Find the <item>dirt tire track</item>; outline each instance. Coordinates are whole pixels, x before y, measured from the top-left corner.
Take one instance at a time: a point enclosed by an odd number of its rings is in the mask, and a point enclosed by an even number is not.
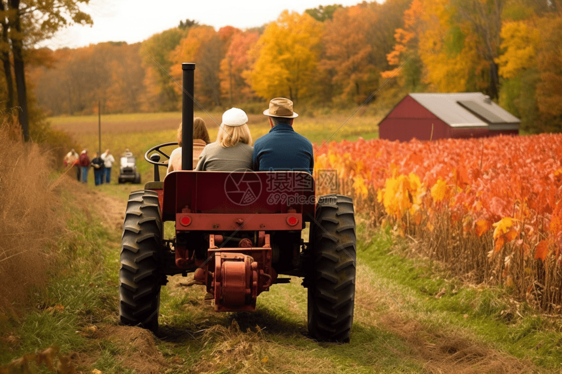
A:
[[[98,206],[96,210],[103,218],[102,224],[109,229],[113,230],[122,231],[125,214],[126,203],[125,203],[120,199],[102,192],[89,189],[88,193],[94,196],[92,201],[95,201],[94,205]]]
[[[171,366],[157,347],[154,335],[149,331],[139,327],[126,326],[107,324],[98,324],[94,332],[87,337],[98,342],[107,341],[120,348],[115,357],[124,368],[133,369],[139,374],[154,374],[163,372]],[[88,199],[92,202],[94,209],[103,219],[102,224],[109,230],[122,232],[126,203],[121,199],[100,191],[85,188],[81,192],[88,195]],[[77,354],[74,362],[78,368],[92,368],[99,357]]]
[[[428,373],[437,374],[446,373],[465,374],[492,373],[497,374],[510,373],[529,373],[538,371],[536,367],[529,361],[519,359],[488,347],[483,342],[476,342],[454,333],[431,330],[418,321],[409,319],[397,304],[385,293],[379,287],[375,287],[376,282],[376,276],[368,266],[361,264],[358,268],[357,284],[356,311],[357,321],[368,324],[375,320],[375,325],[401,337],[410,349],[412,358],[423,363],[423,367]],[[390,310],[382,313],[376,311],[376,306],[381,303],[386,303],[390,305]]]

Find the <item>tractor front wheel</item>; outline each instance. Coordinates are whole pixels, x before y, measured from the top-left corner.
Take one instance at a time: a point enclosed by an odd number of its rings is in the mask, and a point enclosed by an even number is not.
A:
[[[120,283],[120,305],[119,310],[121,323],[132,326],[140,326],[148,329],[156,333],[158,329],[158,319],[160,292],[163,277],[158,270],[158,256],[162,247],[162,226],[158,196],[155,192],[146,190],[132,192],[129,197],[123,229],[121,258],[121,266],[119,275]]]
[[[354,206],[351,198],[339,195],[330,195],[321,197],[317,205],[315,222],[311,225],[312,229],[311,235],[312,255],[308,278],[308,329],[311,336],[320,341],[341,342],[349,342],[351,329],[353,322],[355,291],[356,263],[356,238],[354,212]]]

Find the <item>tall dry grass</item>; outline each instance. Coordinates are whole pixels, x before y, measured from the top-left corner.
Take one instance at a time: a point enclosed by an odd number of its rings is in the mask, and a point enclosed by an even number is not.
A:
[[[40,285],[46,281],[46,272],[52,257],[50,248],[54,248],[53,239],[61,226],[62,218],[57,215],[58,198],[54,190],[56,183],[49,181],[50,165],[52,156],[42,150],[40,146],[34,143],[23,143],[18,124],[12,118],[6,118],[0,125],[0,141],[2,152],[0,159],[0,310],[15,309],[14,306],[24,301],[27,292],[33,285]]]

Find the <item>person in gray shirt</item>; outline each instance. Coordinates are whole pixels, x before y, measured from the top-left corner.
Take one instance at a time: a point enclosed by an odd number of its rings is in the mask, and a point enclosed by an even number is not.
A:
[[[216,142],[207,145],[203,150],[200,156],[199,161],[195,169],[197,171],[223,171],[248,170],[252,170],[252,159],[253,151],[251,134],[247,124],[248,118],[246,114],[243,110],[237,108],[233,108],[226,111],[223,115]]]

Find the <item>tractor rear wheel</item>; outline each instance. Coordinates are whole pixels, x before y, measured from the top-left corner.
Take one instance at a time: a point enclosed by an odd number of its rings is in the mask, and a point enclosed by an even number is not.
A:
[[[129,197],[123,229],[120,274],[119,272],[120,286],[120,322],[126,325],[144,327],[156,333],[158,329],[158,319],[160,292],[163,277],[158,270],[158,256],[162,247],[162,226],[158,196],[156,192],[146,190],[132,192]]]
[[[321,197],[317,205],[316,218],[312,226],[311,238],[312,250],[311,266],[309,267],[308,294],[308,329],[311,336],[320,341],[343,342],[349,342],[351,329],[353,322],[355,291],[356,263],[356,237],[353,200],[349,197],[338,195],[330,195]]]
[[[132,183],[139,184],[141,183],[141,177],[140,173],[136,172],[135,175],[134,182]]]

